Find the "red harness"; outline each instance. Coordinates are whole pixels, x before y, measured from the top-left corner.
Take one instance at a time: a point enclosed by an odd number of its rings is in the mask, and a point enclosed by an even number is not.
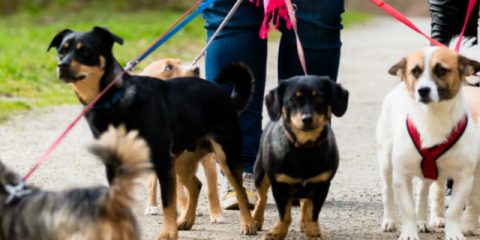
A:
[[[466,114],[458,123],[455,129],[451,133],[447,140],[440,144],[433,146],[429,148],[423,148],[421,144],[420,136],[409,116],[407,116],[406,122],[408,131],[411,138],[416,148],[422,157],[421,166],[424,178],[436,180],[438,177],[438,170],[436,164],[436,160],[439,158],[453,146],[463,134],[465,130],[468,123],[468,117]]]

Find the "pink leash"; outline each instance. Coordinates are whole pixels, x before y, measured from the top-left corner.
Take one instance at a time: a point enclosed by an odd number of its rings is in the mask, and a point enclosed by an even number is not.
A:
[[[433,39],[418,28],[401,13],[399,11],[387,4],[382,0],[369,0],[376,5],[388,14],[407,26],[418,33],[426,38],[433,44],[437,46],[446,46],[441,43]],[[470,17],[475,5],[476,0],[470,0],[469,3],[463,27],[461,32],[459,35],[458,40],[455,47],[455,51],[458,52],[460,48],[463,36]]]
[[[299,58],[304,74],[307,75],[307,70],[305,57],[302,44],[298,33],[297,20],[295,15],[295,11],[293,6],[291,0],[285,0],[286,5],[288,10],[288,15],[295,34],[297,47],[297,51]]]

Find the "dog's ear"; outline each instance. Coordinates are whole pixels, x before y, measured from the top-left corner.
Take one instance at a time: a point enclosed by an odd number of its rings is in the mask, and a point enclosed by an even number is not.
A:
[[[402,58],[401,60],[390,68],[388,72],[390,72],[388,73],[395,76],[399,76],[403,81],[403,79],[405,75],[406,64],[407,62],[406,58]]]
[[[57,50],[62,42],[62,41],[66,35],[73,32],[72,30],[68,29],[64,29],[64,30],[60,32],[52,39],[50,44],[47,49],[47,52],[53,47],[57,48]]]
[[[459,55],[458,60],[458,66],[459,72],[461,75],[462,76],[469,76],[474,75],[478,72],[480,71],[480,63],[474,60],[468,58],[461,55]]]
[[[107,29],[107,28],[95,26],[93,29],[93,31],[99,34],[106,39],[111,40],[112,44],[115,42],[116,42],[121,45],[123,45],[123,39],[120,37],[114,34]]]
[[[269,116],[272,121],[276,121],[280,119],[283,105],[282,101],[285,84],[280,81],[279,86],[269,91],[269,92],[265,98],[265,102]]]
[[[349,93],[348,91],[339,84],[331,80],[330,79],[331,85],[331,100],[330,98],[333,113],[336,117],[340,117],[344,115],[347,110],[348,105]]]

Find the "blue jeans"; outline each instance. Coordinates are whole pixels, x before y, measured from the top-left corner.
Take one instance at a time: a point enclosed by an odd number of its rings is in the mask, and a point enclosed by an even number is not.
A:
[[[244,0],[240,7],[209,48],[206,55],[206,79],[212,82],[224,66],[232,62],[241,61],[247,64],[252,70],[255,80],[255,90],[251,101],[247,108],[240,114],[239,119],[242,128],[243,138],[243,158],[244,172],[251,173],[253,165],[257,155],[262,131],[262,111],[266,77],[267,41],[259,38],[259,32],[264,16],[263,7],[258,7],[254,4]],[[304,49],[308,73],[316,75],[327,75],[336,81],[339,65],[341,41],[340,42],[341,16],[344,10],[344,0],[292,0],[297,8],[296,12],[299,35]],[[287,30],[282,23],[280,29],[282,36],[280,42],[278,57],[278,79],[285,79],[303,73],[297,54],[295,36],[292,30]],[[211,37],[233,5],[237,0],[216,0],[210,7],[205,10],[203,16],[206,21],[207,37]],[[226,91],[231,91],[232,86],[223,86]]]

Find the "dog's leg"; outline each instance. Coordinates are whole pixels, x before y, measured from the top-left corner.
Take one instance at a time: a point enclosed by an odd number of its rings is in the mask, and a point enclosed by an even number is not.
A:
[[[194,223],[195,219],[195,213],[198,202],[200,191],[202,185],[198,178],[195,176],[198,168],[198,160],[199,160],[196,156],[195,152],[186,151],[181,154],[175,159],[176,163],[176,174],[178,179],[182,186],[186,187],[188,191],[188,198],[187,206],[184,210],[177,224],[179,230],[187,230],[191,229]]]
[[[181,181],[177,178],[176,188],[177,190],[177,203],[179,207],[179,213],[183,214],[184,212],[187,208],[187,195],[186,195],[184,186]]]
[[[256,187],[257,189],[257,203],[256,201],[255,207],[253,211],[253,217],[257,230],[261,230],[263,225],[264,219],[264,212],[268,197],[268,190],[270,186],[270,182],[267,177],[266,175],[262,174],[263,178],[262,180],[259,180],[260,184],[259,183]],[[256,180],[256,184],[257,185],[257,178]]]
[[[480,210],[480,165],[477,163],[472,191],[469,198],[466,208],[466,210],[463,215],[462,222],[462,230],[465,235],[474,235],[477,228]]]
[[[443,228],[445,225],[444,213],[445,209],[445,203],[444,199],[445,195],[445,180],[443,179],[438,179],[437,181],[433,182],[429,196],[429,201],[431,205],[430,212],[431,212],[430,221],[430,226],[432,227],[439,228]]]
[[[221,145],[214,141],[212,141],[212,146],[222,171],[228,180],[236,194],[240,211],[241,223],[240,222],[241,233],[247,235],[252,235],[256,234],[256,227],[254,223],[253,219],[250,213],[248,203],[246,192],[242,184],[242,170],[240,165],[241,161],[241,145],[229,144],[231,145],[225,145],[231,148],[236,148],[234,153],[231,149],[225,149],[225,152]],[[230,164],[238,164],[237,167],[230,166]],[[229,159],[227,164],[227,158]]]
[[[379,144],[378,146],[377,153],[379,159],[380,171],[383,185],[382,192],[382,197],[384,207],[384,211],[383,220],[381,226],[382,231],[387,232],[393,232],[395,229],[395,201],[393,189],[392,171],[391,154],[391,150],[387,149],[387,146]]]
[[[157,206],[157,193],[158,183],[158,179],[155,173],[152,174],[151,173],[149,179],[148,198],[148,204],[144,211],[145,216],[146,215],[156,215],[160,214],[160,210]]]
[[[284,187],[278,185],[280,184],[275,184],[277,185],[272,185],[274,197],[279,214],[279,219],[274,225],[262,239],[277,240],[284,239],[288,232],[288,229],[291,222],[291,202],[292,200],[290,196],[286,195],[289,190]]]
[[[307,239],[312,240],[319,240],[323,239],[321,230],[320,225],[318,219],[320,211],[324,203],[328,193],[330,185],[330,183],[326,183],[322,184],[319,184],[319,186],[316,190],[314,195],[313,195],[312,199],[305,199],[304,202],[305,213],[304,218],[305,222],[304,226],[305,232]]]
[[[416,223],[416,215],[414,207],[412,188],[412,178],[405,173],[397,171],[393,171],[393,181],[396,191],[399,204],[400,213],[402,222],[401,231],[400,237],[397,239],[402,240],[418,240],[419,238]],[[400,161],[400,159],[394,159],[394,161]]]
[[[164,221],[161,233],[157,238],[157,240],[166,240],[177,239],[177,226],[176,221],[177,217],[176,196],[176,190],[175,183],[176,185],[175,166],[173,160],[171,157],[168,149],[161,149],[157,148],[157,152],[153,151],[152,150],[152,154],[158,153],[159,152],[164,154],[163,158],[156,158],[155,155],[152,155],[153,160],[160,159],[155,162],[154,160],[156,173],[159,178],[161,195],[162,203],[162,208],[164,216]],[[170,160],[166,159],[170,158]]]
[[[446,212],[446,220],[445,231],[446,239],[451,240],[449,239],[455,240],[459,239],[461,240],[466,239],[462,233],[461,224],[461,216],[464,207],[471,192],[474,178],[473,173],[467,173],[464,171],[458,173],[458,175],[453,177],[454,183],[451,202]]]
[[[306,199],[300,199],[300,207],[301,211],[300,222],[300,232],[304,232],[305,230],[305,218],[307,217],[308,213],[307,211],[309,211],[308,206],[306,204]]]
[[[220,205],[217,186],[217,170],[216,165],[215,154],[210,153],[205,155],[201,161],[205,174],[207,182],[208,190],[208,198],[209,206],[210,222],[215,223],[221,223],[225,221],[222,215],[222,211]]]
[[[428,198],[429,188],[432,182],[431,180],[424,179],[420,179],[418,183],[417,194],[416,210],[417,218],[417,227],[419,232],[423,233],[427,232],[431,232],[431,230],[428,224],[427,217]]]

